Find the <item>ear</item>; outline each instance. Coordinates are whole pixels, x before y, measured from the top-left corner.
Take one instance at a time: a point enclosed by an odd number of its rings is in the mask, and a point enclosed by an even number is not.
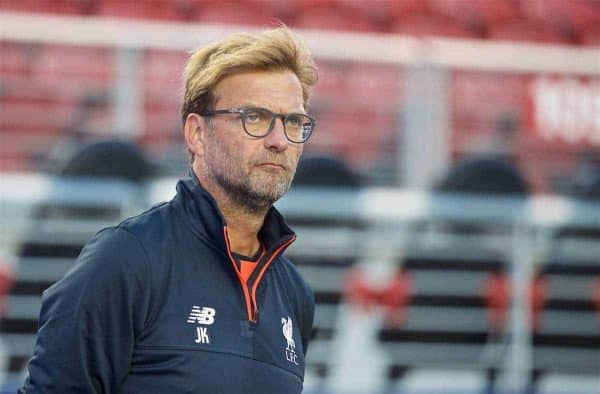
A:
[[[187,148],[196,156],[204,156],[204,140],[208,126],[208,125],[205,119],[199,115],[191,113],[187,117],[184,126],[184,136]]]

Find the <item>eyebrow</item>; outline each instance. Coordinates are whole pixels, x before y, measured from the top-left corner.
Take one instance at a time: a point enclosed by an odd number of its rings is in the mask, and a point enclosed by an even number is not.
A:
[[[272,109],[259,105],[253,104],[247,104],[249,105],[234,106],[233,108],[241,109],[256,108],[265,109],[270,111],[271,112],[276,113],[280,113],[280,112],[272,110]],[[308,114],[303,106],[303,108],[299,110],[294,110],[283,113],[282,111],[282,114],[287,114],[296,113],[308,115]]]

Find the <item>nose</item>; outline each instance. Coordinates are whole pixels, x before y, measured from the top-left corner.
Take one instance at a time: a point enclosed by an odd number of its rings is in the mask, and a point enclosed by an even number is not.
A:
[[[287,149],[288,145],[288,141],[285,135],[283,121],[281,118],[275,118],[273,128],[271,131],[264,139],[264,144],[267,149],[278,152],[281,152]]]

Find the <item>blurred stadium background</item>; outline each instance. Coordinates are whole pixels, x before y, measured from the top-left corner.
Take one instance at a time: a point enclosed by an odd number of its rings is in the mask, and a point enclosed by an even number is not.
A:
[[[278,204],[300,236],[288,253],[316,291],[316,324],[308,357],[305,393],[463,394],[482,393],[599,394],[600,385],[600,1],[594,0],[94,0],[0,0],[0,294],[0,383],[8,393],[21,382],[26,362],[33,352],[41,292],[65,273],[91,234],[174,194],[175,180],[187,172],[179,115],[182,70],[188,51],[238,30],[252,31],[283,22],[299,30],[316,56],[321,75],[309,111],[320,123],[307,147],[292,191]]]

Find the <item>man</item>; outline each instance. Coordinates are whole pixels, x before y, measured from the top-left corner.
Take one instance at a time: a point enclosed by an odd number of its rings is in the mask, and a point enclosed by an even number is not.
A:
[[[35,354],[28,364],[29,376],[20,393],[301,393],[306,352],[314,315],[314,300],[310,289],[282,253],[296,238],[272,204],[289,189],[304,143],[311,135],[316,121],[306,114],[306,102],[317,77],[315,64],[306,48],[287,28],[283,27],[254,36],[238,34],[193,53],[185,69],[185,94],[182,110],[185,138],[191,161],[190,179],[179,181],[175,198],[115,227],[102,230],[84,247],[73,269],[61,280],[44,292]]]

